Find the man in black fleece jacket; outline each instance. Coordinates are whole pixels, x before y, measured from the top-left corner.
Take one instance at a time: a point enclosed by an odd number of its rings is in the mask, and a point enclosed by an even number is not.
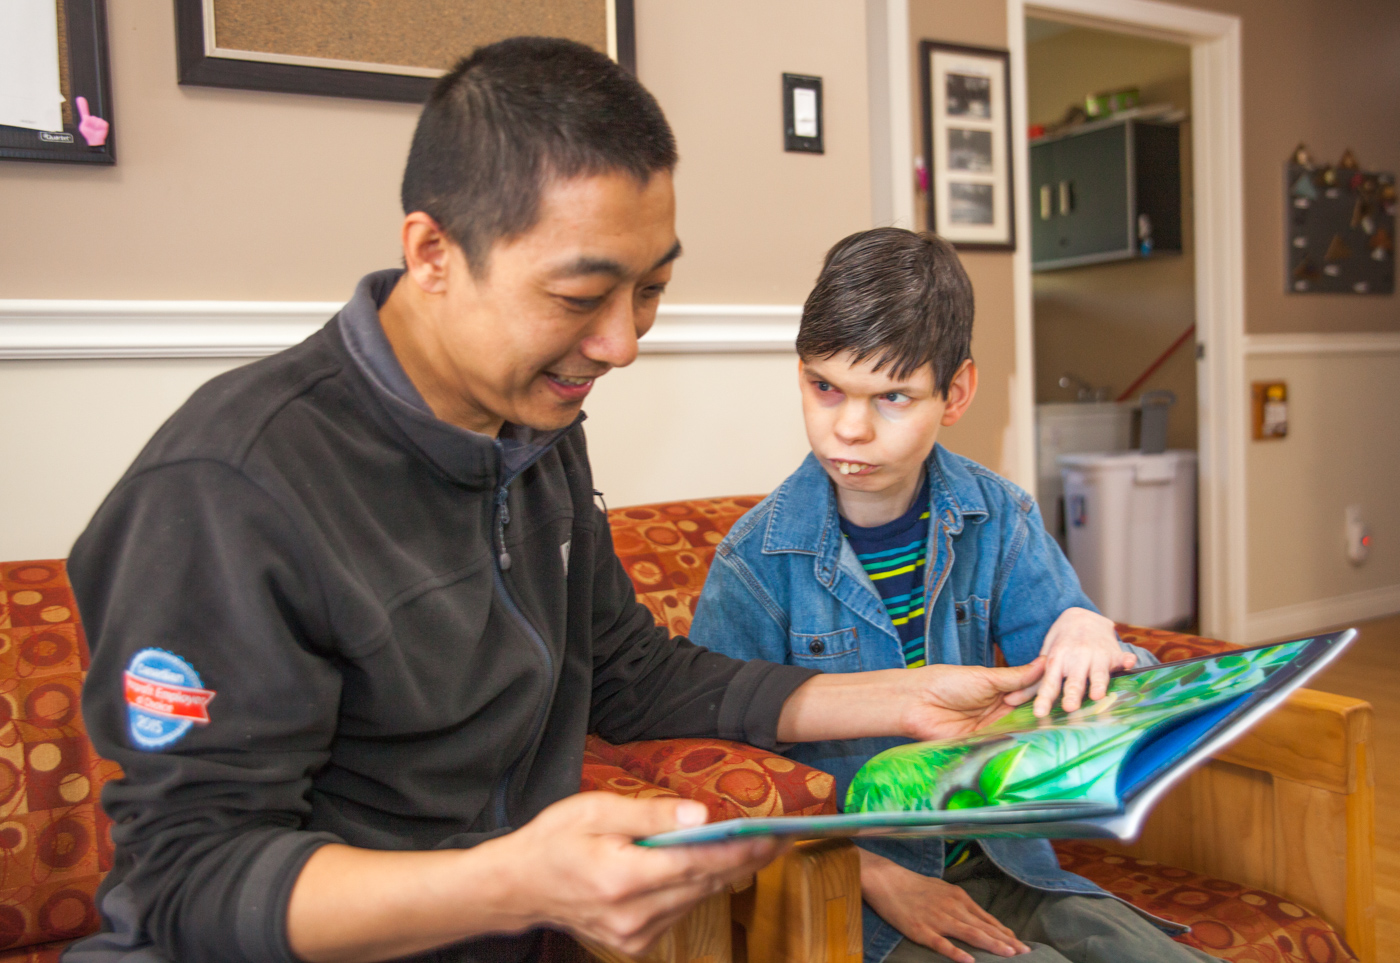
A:
[[[585,732],[615,740],[712,735],[761,745],[869,735],[949,736],[994,717],[1038,670],[941,669],[824,676],[794,667],[733,661],[666,634],[636,601],[594,497],[579,408],[596,377],[633,360],[680,249],[674,230],[674,141],[657,105],[638,83],[604,57],[571,42],[522,38],[480,49],[441,81],[421,117],[404,179],[403,269],[367,275],[343,310],[302,345],[210,381],[157,433],[102,506],[72,552],[69,569],[94,652],[83,708],[95,746],[126,773],[103,791],[118,855],[99,898],[104,931],[67,951],[69,963],[246,961],[523,960],[535,952],[541,928],[561,929],[636,953],[700,899],[773,858],[773,842],[646,851],[632,839],[705,820],[698,803],[577,795]]]

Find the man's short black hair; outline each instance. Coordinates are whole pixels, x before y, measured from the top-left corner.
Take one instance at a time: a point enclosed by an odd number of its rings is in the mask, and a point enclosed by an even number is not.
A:
[[[464,252],[474,274],[483,274],[490,248],[498,241],[518,236],[536,225],[544,185],[550,180],[625,171],[644,183],[656,172],[673,170],[677,160],[674,136],[658,104],[635,77],[601,53],[571,40],[520,36],[479,48],[438,81],[419,119],[402,181],[401,198],[405,214],[420,210],[430,215]]]
[[[904,379],[925,365],[932,364],[936,391],[946,396],[957,370],[969,357],[974,306],[972,286],[952,245],[938,235],[888,227],[854,233],[830,248],[815,286],[805,303],[796,345],[800,358],[816,360],[851,351],[857,363],[874,358],[876,371],[889,366],[893,378]]]

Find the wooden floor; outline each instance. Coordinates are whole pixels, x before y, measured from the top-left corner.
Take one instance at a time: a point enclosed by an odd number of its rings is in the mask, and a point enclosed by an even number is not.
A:
[[[1377,960],[1400,960],[1400,616],[1360,624],[1361,636],[1339,662],[1311,683],[1312,688],[1364,699],[1374,705],[1373,747],[1376,777],[1376,842]]]

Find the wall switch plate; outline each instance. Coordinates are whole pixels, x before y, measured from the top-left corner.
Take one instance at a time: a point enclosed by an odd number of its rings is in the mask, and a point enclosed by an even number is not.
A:
[[[1354,566],[1360,566],[1367,561],[1371,548],[1372,538],[1369,526],[1364,522],[1361,505],[1352,505],[1345,508],[1345,533],[1348,559]]]
[[[824,125],[822,95],[822,79],[818,77],[785,73],[782,76],[784,132],[784,150],[793,152],[824,153]]]

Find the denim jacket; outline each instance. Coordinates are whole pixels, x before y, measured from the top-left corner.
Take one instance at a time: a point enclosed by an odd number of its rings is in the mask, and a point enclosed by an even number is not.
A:
[[[774,492],[743,516],[719,545],[693,619],[691,639],[728,656],[807,666],[829,672],[865,671],[904,667],[901,642],[878,594],[840,530],[834,489],[819,462],[810,453],[801,466]],[[981,465],[936,446],[929,457],[930,521],[925,580],[927,653],[929,664],[994,665],[993,645],[1000,647],[1008,664],[1019,665],[1034,660],[1052,623],[1065,609],[1076,606],[1094,610],[1065,557],[1045,529],[1031,496]],[[1100,896],[1109,895],[1090,881],[1061,869],[1048,841],[1033,839],[983,839],[982,849],[1006,874],[1031,887],[1047,891]],[[799,744],[786,751],[791,758],[836,776],[838,799],[843,799],[856,770],[875,754],[908,739],[867,738]],[[858,844],[925,876],[942,876],[944,842],[926,839],[860,839]],[[880,963],[901,939],[900,933],[864,906],[865,960]],[[1138,655],[1138,666],[1156,663],[1150,652],[1123,644]],[[1152,918],[1171,933],[1186,929]]]

